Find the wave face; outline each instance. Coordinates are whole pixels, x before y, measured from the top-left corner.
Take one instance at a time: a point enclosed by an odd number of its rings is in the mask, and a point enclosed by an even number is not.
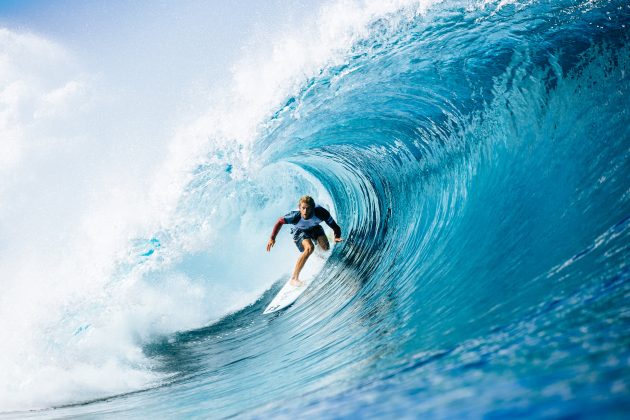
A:
[[[263,123],[251,148],[212,148],[191,175],[177,210],[184,221],[179,228],[136,243],[142,260],[119,265],[120,272],[132,271],[191,233],[211,225],[219,237],[230,234],[237,239],[209,257],[185,251],[170,267],[232,278],[261,269],[260,283],[275,284],[254,302],[206,327],[142,338],[142,349],[152,372],[163,376],[158,385],[110,398],[41,411],[40,415],[187,416],[384,416],[564,416],[627,413],[630,408],[630,300],[630,107],[630,7],[623,1],[486,4],[448,1],[425,8],[409,7],[375,18],[341,59],[318,70]],[[262,249],[274,222],[304,192],[329,206],[343,230],[344,242],[336,246],[307,292],[288,310],[265,317],[260,315],[285,280],[297,256],[285,227],[279,238],[279,250],[268,255],[248,253],[249,246]],[[166,269],[144,273],[158,283]]]

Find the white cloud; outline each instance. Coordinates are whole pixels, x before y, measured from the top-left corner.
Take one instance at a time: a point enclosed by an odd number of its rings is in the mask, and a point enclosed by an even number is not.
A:
[[[87,104],[89,100],[88,96],[88,86],[86,81],[80,80],[71,80],[64,85],[48,92],[43,95],[34,113],[34,118],[38,119],[56,117],[62,117],[75,112],[83,106]]]
[[[22,34],[0,28],[0,147],[2,151],[0,155],[0,194],[13,177],[7,176],[20,166],[35,146],[42,144],[45,139],[51,139],[68,117],[76,115],[77,111],[84,110],[90,102],[90,85],[87,77],[82,74],[71,54],[61,46],[32,34]],[[63,140],[57,137],[55,141]]]

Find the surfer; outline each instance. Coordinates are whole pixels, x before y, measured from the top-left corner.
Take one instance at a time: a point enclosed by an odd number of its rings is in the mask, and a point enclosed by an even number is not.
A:
[[[338,243],[342,241],[340,228],[326,209],[320,206],[316,206],[312,197],[308,196],[302,196],[298,203],[298,210],[290,212],[284,216],[279,218],[274,227],[270,238],[267,245],[268,253],[275,244],[275,239],[283,224],[291,224],[295,225],[292,231],[294,241],[301,254],[296,263],[291,279],[291,284],[299,287],[302,283],[299,279],[299,275],[306,262],[314,250],[314,245],[313,240],[316,240],[320,247],[326,251],[329,249],[329,242],[320,223],[325,222],[334,232],[334,241]]]

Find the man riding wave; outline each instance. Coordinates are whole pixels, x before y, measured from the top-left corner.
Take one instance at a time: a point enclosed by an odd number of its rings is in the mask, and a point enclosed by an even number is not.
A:
[[[312,197],[308,196],[304,196],[300,198],[298,205],[299,210],[290,212],[284,216],[279,218],[274,227],[270,238],[267,244],[268,253],[275,244],[275,239],[283,224],[291,224],[295,226],[292,232],[294,241],[301,254],[296,263],[291,279],[291,284],[295,286],[299,286],[303,284],[299,279],[299,275],[306,262],[314,250],[314,245],[313,240],[315,240],[323,250],[327,251],[329,248],[329,242],[320,223],[324,222],[334,231],[334,241],[337,243],[342,241],[340,228],[326,209],[320,206],[316,206]]]

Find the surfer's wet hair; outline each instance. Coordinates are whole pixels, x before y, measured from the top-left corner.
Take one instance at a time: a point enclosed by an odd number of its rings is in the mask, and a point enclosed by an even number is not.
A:
[[[298,207],[299,207],[301,203],[305,203],[312,207],[315,207],[315,203],[313,198],[310,196],[306,195],[301,197],[298,203]]]

